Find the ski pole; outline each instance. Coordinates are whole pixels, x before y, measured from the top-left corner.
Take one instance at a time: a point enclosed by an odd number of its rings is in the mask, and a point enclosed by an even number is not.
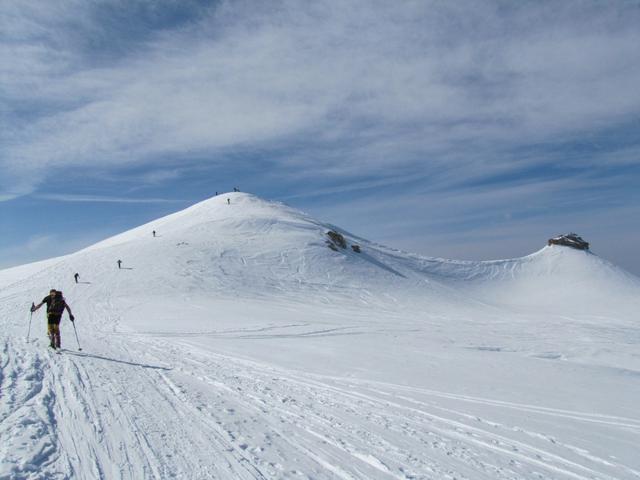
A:
[[[74,330],[77,342],[78,343],[78,347],[79,351],[82,351],[82,349],[79,342],[77,331],[75,326],[75,322],[73,320],[72,323]]]
[[[30,336],[30,330],[31,322],[33,314],[33,309],[35,306],[35,305],[32,301],[32,306],[30,312],[29,326],[28,328],[27,343],[29,342]]]

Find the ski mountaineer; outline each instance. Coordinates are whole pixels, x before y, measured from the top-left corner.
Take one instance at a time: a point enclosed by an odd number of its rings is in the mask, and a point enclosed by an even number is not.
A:
[[[51,288],[49,295],[42,300],[42,302],[37,305],[32,305],[31,312],[37,311],[46,302],[47,308],[48,333],[50,340],[50,347],[56,349],[61,349],[61,344],[60,331],[59,326],[63,312],[66,309],[69,315],[69,319],[74,322],[74,317],[61,292]]]

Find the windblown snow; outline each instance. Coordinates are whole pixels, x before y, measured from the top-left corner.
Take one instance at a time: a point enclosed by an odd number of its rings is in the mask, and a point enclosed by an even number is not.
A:
[[[0,479],[576,479],[640,479],[640,279],[589,252],[553,245],[523,258],[485,262],[465,262],[417,256],[377,245],[282,205],[239,192],[215,197],[70,255],[0,271]],[[62,324],[63,353],[49,351],[44,308],[29,317],[31,301],[38,303],[53,288],[62,290],[76,317],[77,337],[65,313]],[[329,228],[345,236],[348,248],[334,251],[327,247]]]

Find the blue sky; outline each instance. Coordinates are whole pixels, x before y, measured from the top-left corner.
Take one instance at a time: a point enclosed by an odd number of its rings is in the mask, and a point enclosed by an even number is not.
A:
[[[265,198],[279,200],[371,240],[408,251],[446,258],[485,259],[521,256],[540,249],[550,236],[574,230],[592,243],[593,251],[640,276],[640,76],[640,5],[636,2],[544,1],[540,2],[412,1],[295,1],[93,0],[3,0],[0,13],[0,269],[70,252],[236,186]]]

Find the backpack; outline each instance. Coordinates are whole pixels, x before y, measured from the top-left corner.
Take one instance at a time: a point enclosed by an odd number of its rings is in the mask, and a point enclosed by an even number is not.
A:
[[[61,316],[64,311],[66,304],[61,292],[56,292],[56,293],[49,308],[48,314],[50,315]]]

